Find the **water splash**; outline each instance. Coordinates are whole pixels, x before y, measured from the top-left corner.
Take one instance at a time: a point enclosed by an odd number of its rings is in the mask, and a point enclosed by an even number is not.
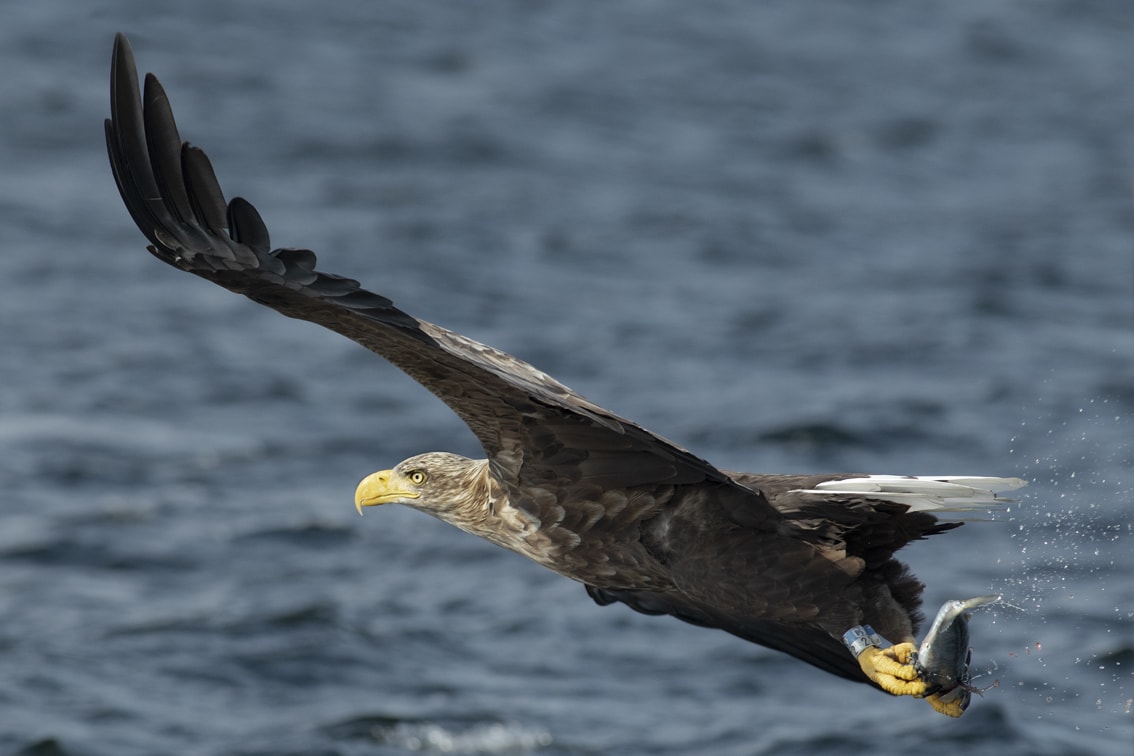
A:
[[[1120,409],[1121,401],[1099,397],[1069,411],[1054,408],[1036,421],[1020,423],[1026,431],[1013,439],[1014,451],[1028,455],[1022,474],[1033,482],[1023,501],[1009,512],[1016,553],[997,560],[1009,569],[995,589],[1009,598],[1008,612],[1025,615],[1025,624],[1016,617],[1009,623],[1028,634],[1016,640],[1017,650],[1008,653],[1015,686],[1034,696],[1045,716],[1055,717],[1057,709],[1072,704],[1087,705],[1104,714],[1129,715],[1134,687],[1134,593],[1129,580],[1129,557],[1134,528],[1130,515],[1133,501],[1134,440],[1129,415]],[[1094,690],[1084,688],[1084,677],[1094,684]],[[1036,427],[1045,428],[1041,435],[1031,431]]]
[[[376,740],[414,752],[464,754],[491,754],[527,752],[546,747],[552,743],[552,736],[547,730],[514,723],[502,723],[496,722],[478,723],[465,727],[422,722],[401,722],[396,724],[373,727],[372,734]]]

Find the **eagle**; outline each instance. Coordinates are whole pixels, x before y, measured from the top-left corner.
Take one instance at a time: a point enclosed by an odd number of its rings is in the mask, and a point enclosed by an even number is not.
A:
[[[272,248],[267,227],[253,205],[238,196],[227,203],[206,153],[180,138],[166,93],[156,77],[148,73],[141,88],[129,41],[119,33],[114,42],[111,76],[111,117],[104,122],[110,165],[123,201],[155,257],[289,316],[325,326],[380,355],[433,393],[460,417],[483,446],[483,460],[445,452],[420,453],[360,481],[354,501],[358,509],[393,503],[406,505],[519,554],[581,584],[598,605],[621,603],[643,614],[671,616],[783,652],[847,680],[868,684],[893,695],[923,698],[944,715],[959,716],[964,710],[927,680],[915,662],[923,585],[894,554],[908,543],[954,529],[962,523],[938,519],[938,513],[985,508],[1004,500],[995,494],[1025,485],[1017,478],[843,474],[813,475],[730,473],[593,402],[518,358],[406,313],[385,296],[363,289],[357,281],[317,270],[316,255],[308,249]]]

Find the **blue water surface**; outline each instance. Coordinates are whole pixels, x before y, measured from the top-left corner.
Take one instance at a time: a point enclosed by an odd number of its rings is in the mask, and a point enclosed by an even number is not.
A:
[[[45,0],[0,9],[0,514],[0,753],[45,755],[514,753],[617,754],[1130,754],[1134,737],[1134,464],[1133,9],[1121,0],[1000,2],[453,2]],[[361,476],[428,449],[478,454],[474,438],[440,402],[369,352],[320,328],[288,319],[152,260],[114,190],[102,143],[113,32],[129,33],[142,69],[157,72],[168,89],[184,137],[209,150],[226,191],[257,203],[279,244],[318,250],[322,269],[357,278],[411,312],[523,357],[600,403],[732,470],[1009,475],[1032,481],[1022,497],[990,517],[902,552],[925,583],[927,605],[998,591],[1006,603],[973,619],[974,663],[987,690],[960,721],[850,683],[724,634],[591,603],[580,586],[417,513],[392,507],[357,517],[351,495]]]

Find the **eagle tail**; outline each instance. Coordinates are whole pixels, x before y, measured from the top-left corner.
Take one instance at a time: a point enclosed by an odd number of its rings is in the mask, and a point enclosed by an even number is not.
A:
[[[828,496],[847,495],[907,505],[911,511],[927,511],[935,514],[985,509],[990,506],[1012,501],[1012,499],[997,496],[998,492],[1014,490],[1026,486],[1026,481],[1019,478],[958,476],[911,476],[870,475],[866,476],[822,482],[809,489],[796,490],[796,493]]]

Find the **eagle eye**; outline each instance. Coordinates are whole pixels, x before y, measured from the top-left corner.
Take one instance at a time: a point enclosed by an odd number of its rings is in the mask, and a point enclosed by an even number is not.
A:
[[[406,475],[407,479],[415,485],[422,485],[427,479],[426,473],[420,470],[413,470]]]

